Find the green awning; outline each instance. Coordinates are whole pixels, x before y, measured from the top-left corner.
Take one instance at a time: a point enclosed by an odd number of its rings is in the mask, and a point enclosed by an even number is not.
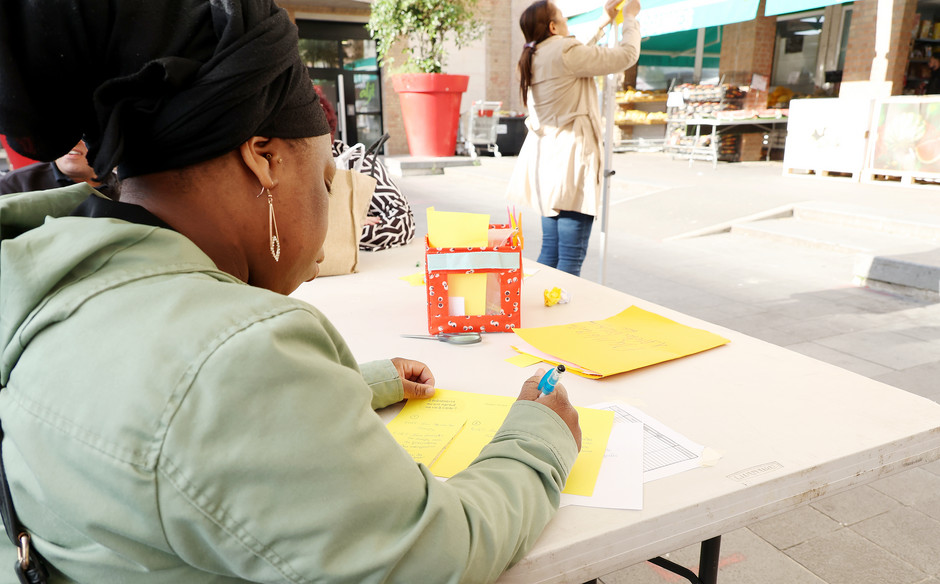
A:
[[[764,12],[765,16],[772,16],[810,10],[838,4],[844,4],[847,0],[766,0],[766,4]]]
[[[694,67],[694,62],[698,31],[690,30],[644,38],[641,44],[641,50],[639,64],[645,66]],[[721,45],[721,36],[719,26],[705,28],[703,68],[718,68]]]

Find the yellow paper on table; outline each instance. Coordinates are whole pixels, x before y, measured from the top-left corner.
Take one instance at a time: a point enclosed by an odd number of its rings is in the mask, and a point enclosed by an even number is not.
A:
[[[548,362],[551,356],[563,362],[573,364],[582,370],[573,372],[592,377],[604,377],[675,359],[724,345],[730,341],[714,333],[680,324],[662,316],[632,306],[616,315],[602,321],[587,321],[564,325],[534,328],[516,328],[513,332],[537,350],[545,353],[549,358],[543,357]]]
[[[388,428],[397,441],[419,462],[424,462],[435,476],[448,478],[467,468],[495,435],[516,399],[512,397],[460,392],[438,389],[435,397],[427,400],[409,400],[398,415],[388,424]],[[576,408],[579,413],[579,421],[582,431],[582,449],[570,473],[563,493],[588,496],[592,494],[603,459],[613,422],[613,411]],[[445,442],[445,436],[456,429],[455,435],[443,445],[443,451],[434,456],[435,448]],[[448,430],[436,432],[431,429],[444,427]],[[425,463],[431,458],[431,464]],[[425,439],[430,434],[432,439]]]
[[[409,408],[414,411],[405,412],[409,404],[418,400],[410,400],[401,413],[386,426],[395,438],[409,453],[418,462],[430,468],[467,422],[468,417],[467,404],[455,397],[445,396],[439,389],[434,400],[423,400],[424,408]]]

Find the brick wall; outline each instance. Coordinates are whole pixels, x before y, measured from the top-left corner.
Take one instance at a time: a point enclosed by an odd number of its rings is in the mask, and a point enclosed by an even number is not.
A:
[[[504,0],[478,0],[478,12],[482,17],[488,28],[485,43],[486,100],[501,101],[504,108],[508,108],[512,97],[511,87],[513,71],[511,44],[512,33],[511,3]]]
[[[736,85],[750,85],[753,75],[758,74],[767,77],[769,81],[772,72],[776,30],[776,17],[764,17],[764,0],[761,0],[758,12],[758,17],[754,20],[722,26],[722,40],[719,69],[719,75],[728,83]],[[767,93],[752,90],[748,94],[744,108],[766,107]]]
[[[917,0],[896,0],[893,12],[892,41],[892,48],[888,58],[888,73],[893,83],[893,95],[901,95],[906,79],[907,67],[911,46],[914,18],[917,11]]]
[[[870,77],[872,62],[875,56],[875,48],[874,44],[877,7],[877,0],[859,0],[854,3],[845,61],[843,71],[842,82],[868,81]]]
[[[876,23],[878,0],[857,0],[853,6],[852,20],[843,72],[843,83],[862,82],[870,81],[873,60],[875,56]],[[891,84],[890,94],[895,95],[902,93],[910,48],[911,32],[916,11],[917,0],[890,0],[892,4],[891,46],[887,58],[887,79]]]
[[[387,155],[400,155],[408,153],[408,146],[403,123],[398,95],[393,89],[391,77],[388,73],[388,68],[382,67],[382,91],[383,127],[390,136],[386,149]],[[387,56],[395,60],[394,62],[401,63],[404,59],[402,51],[408,44],[402,42],[394,44]]]

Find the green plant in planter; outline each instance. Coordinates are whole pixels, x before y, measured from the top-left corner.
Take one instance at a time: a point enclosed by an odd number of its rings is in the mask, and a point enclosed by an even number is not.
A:
[[[372,0],[371,15],[368,27],[372,36],[378,40],[378,58],[383,65],[391,66],[393,59],[386,56],[391,44],[400,39],[408,39],[409,45],[404,51],[407,58],[401,67],[395,69],[395,73],[441,73],[446,59],[445,41],[450,40],[459,48],[481,38],[485,30],[485,25],[478,21],[474,12],[477,0]]]

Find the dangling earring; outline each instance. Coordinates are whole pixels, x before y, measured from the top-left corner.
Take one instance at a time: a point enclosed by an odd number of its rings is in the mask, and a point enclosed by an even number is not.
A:
[[[278,233],[273,203],[273,196],[269,189],[263,187],[262,190],[257,197],[259,197],[267,191],[267,198],[269,209],[268,218],[269,216],[269,231],[270,251],[275,261],[279,261],[281,246]]]

